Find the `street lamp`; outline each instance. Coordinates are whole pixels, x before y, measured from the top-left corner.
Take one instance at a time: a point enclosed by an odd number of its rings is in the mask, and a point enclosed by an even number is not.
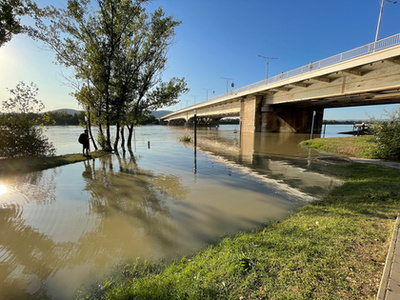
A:
[[[230,80],[234,80],[234,78],[230,78],[222,77],[221,78],[226,80],[227,81],[226,92],[227,93],[228,93],[228,89],[229,83]],[[234,83],[232,83],[232,88],[234,85]]]
[[[211,89],[204,88],[202,89],[206,90],[206,100],[208,100],[208,91],[213,91],[214,94],[215,92],[215,91]]]
[[[375,47],[376,49],[376,44],[378,40],[379,33],[381,21],[383,9],[385,1],[389,2],[396,5],[397,1],[385,0],[379,0],[381,1],[380,12],[378,22],[376,33],[375,40]]]
[[[193,104],[194,106],[196,103],[196,99],[197,95],[190,95],[193,96],[194,99]]]
[[[272,59],[277,59],[279,58],[270,57],[266,57],[262,55],[259,55],[257,56],[266,60],[266,79],[268,79],[268,74],[269,64],[269,60]]]

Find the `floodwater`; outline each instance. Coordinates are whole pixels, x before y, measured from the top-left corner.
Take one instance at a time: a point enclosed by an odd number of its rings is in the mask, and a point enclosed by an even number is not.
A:
[[[268,221],[282,219],[292,210],[322,196],[342,182],[336,179],[312,172],[312,157],[318,154],[297,147],[299,141],[310,138],[304,135],[282,134],[254,134],[247,135],[236,133],[237,126],[231,125],[211,129],[199,128],[196,150],[192,144],[179,143],[179,138],[185,134],[192,135],[192,129],[180,127],[154,126],[144,126],[136,129],[132,151],[110,156],[14,177],[0,178],[0,299],[69,299],[109,272],[116,263],[134,258],[168,259],[192,253],[228,234],[258,226]],[[82,152],[77,140],[82,128],[71,126],[50,127],[47,134],[60,154]]]

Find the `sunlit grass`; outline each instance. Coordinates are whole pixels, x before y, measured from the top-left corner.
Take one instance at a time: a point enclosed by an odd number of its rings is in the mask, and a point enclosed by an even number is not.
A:
[[[326,138],[318,138],[301,142],[301,146],[329,153],[355,157],[372,158],[376,158],[375,147],[376,149],[376,138],[373,136],[358,136],[354,137],[348,137]]]
[[[89,157],[84,156],[81,154],[70,154],[58,156],[42,157],[26,157],[22,158],[2,159],[0,161],[0,175],[19,174],[28,172],[44,170],[45,169],[52,168],[81,161],[99,157],[105,155],[109,154],[99,151],[97,152],[91,152]]]

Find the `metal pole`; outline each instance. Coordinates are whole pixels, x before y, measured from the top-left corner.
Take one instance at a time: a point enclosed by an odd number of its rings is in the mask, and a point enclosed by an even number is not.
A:
[[[311,134],[310,139],[313,139],[314,125],[314,124],[316,113],[315,109],[313,112],[312,122],[311,129]]]
[[[194,147],[198,146],[197,145],[197,120],[196,109],[194,112]]]
[[[381,3],[379,16],[377,28],[376,33],[375,39],[375,43],[374,50],[376,49],[376,44],[378,40],[379,33],[381,21],[383,9],[385,0],[381,0]]]
[[[269,60],[272,59],[279,59],[277,58],[272,57],[268,57],[261,55],[257,55],[260,57],[266,60],[266,79],[268,79],[269,73]]]
[[[385,0],[381,0],[380,12],[379,15],[377,28],[376,33],[374,45],[374,51],[376,51],[377,41],[378,41],[380,28],[382,16],[383,10],[384,5],[385,1],[387,1],[393,4],[396,4],[397,2],[397,1]]]
[[[226,80],[227,82],[226,93],[228,93],[229,80],[234,80],[234,78],[230,78],[222,77],[221,78]]]

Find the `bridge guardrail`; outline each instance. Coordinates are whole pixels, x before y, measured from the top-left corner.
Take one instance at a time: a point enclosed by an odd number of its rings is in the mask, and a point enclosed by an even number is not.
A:
[[[208,103],[212,103],[228,96],[238,94],[244,92],[269,84],[273,83],[302,74],[337,64],[345,61],[390,48],[395,46],[400,45],[400,33],[397,34],[360,47],[341,53],[319,61],[311,63],[293,70],[288,71],[249,85],[233,90],[229,92],[202,102],[201,103],[203,105]],[[189,108],[198,106],[200,103],[195,105],[189,106],[177,111],[185,111]]]

